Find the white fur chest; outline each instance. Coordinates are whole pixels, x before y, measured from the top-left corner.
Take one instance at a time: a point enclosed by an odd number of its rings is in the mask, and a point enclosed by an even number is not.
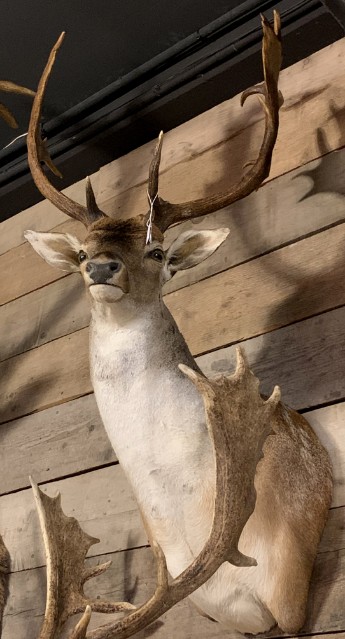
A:
[[[157,539],[165,549],[168,558],[167,546],[173,545],[176,553],[176,544],[181,546],[181,561],[186,562],[186,535],[195,553],[200,550],[210,529],[212,514],[214,482],[214,465],[211,446],[205,423],[204,407],[201,398],[189,380],[185,378],[176,365],[171,365],[171,354],[164,353],[164,359],[157,342],[144,332],[141,326],[131,329],[109,331],[107,336],[94,330],[91,342],[91,358],[92,380],[99,409],[110,440],[135,492],[141,507]]]

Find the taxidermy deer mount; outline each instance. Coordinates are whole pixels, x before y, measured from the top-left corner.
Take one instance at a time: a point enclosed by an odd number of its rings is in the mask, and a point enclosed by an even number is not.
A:
[[[268,400],[259,396],[259,382],[250,371],[239,349],[235,375],[209,380],[202,375],[162,298],[161,286],[179,270],[192,267],[212,254],[228,235],[228,229],[183,232],[164,252],[163,233],[173,224],[210,213],[250,194],[268,175],[277,132],[281,99],[277,86],[281,61],[280,20],[276,12],[273,27],[262,17],[264,84],[245,90],[241,101],[256,93],[265,112],[265,131],[258,157],[239,183],[227,192],[180,204],[171,204],[159,196],[158,185],[162,140],[160,135],[149,172],[148,191],[150,211],[129,220],[114,219],[99,210],[89,180],[86,189],[86,206],[74,202],[52,186],[41,167],[42,151],[40,121],[43,96],[62,37],[53,48],[34,101],[28,137],[29,165],[40,192],[70,217],[80,220],[88,229],[83,243],[69,234],[26,232],[25,237],[47,262],[66,271],[79,271],[84,279],[92,307],[90,334],[91,377],[99,410],[112,445],[136,495],[157,564],[157,587],[151,598],[137,609],[125,602],[115,603],[88,601],[83,592],[83,582],[106,569],[107,564],[88,571],[84,566],[85,554],[94,541],[81,531],[76,521],[64,516],[58,503],[34,488],[47,553],[48,599],[40,639],[55,639],[68,615],[85,611],[70,637],[95,639],[126,638],[147,626],[180,600],[188,595],[202,613],[220,622],[226,629],[252,633],[264,632],[278,623],[282,630],[293,634],[303,625],[312,566],[330,503],[332,486],[330,466],[327,454],[304,418],[280,403],[280,391],[276,387]],[[124,618],[86,633],[92,610],[125,612]]]

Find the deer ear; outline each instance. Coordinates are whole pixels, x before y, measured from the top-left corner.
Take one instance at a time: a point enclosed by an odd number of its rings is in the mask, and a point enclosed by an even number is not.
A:
[[[170,277],[177,271],[190,268],[198,264],[210,256],[224,241],[230,232],[228,228],[220,228],[220,229],[205,231],[196,231],[192,230],[184,232],[175,240],[167,251],[166,258],[166,263],[165,267],[167,271],[167,276]]]
[[[24,232],[24,236],[32,246],[37,253],[49,264],[64,271],[72,272],[73,271],[79,271],[78,253],[81,248],[81,242],[75,237],[69,234],[36,232],[36,231],[29,230]]]

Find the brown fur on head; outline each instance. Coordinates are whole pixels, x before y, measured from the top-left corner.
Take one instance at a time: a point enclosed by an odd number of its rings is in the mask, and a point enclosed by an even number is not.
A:
[[[88,232],[83,242],[68,234],[26,232],[25,237],[39,254],[50,264],[66,271],[80,271],[92,298],[98,302],[116,303],[125,296],[140,304],[150,303],[159,297],[162,285],[167,281],[179,270],[190,268],[205,259],[215,251],[228,235],[228,229],[219,229],[211,231],[187,231],[181,234],[166,251],[163,247],[164,235],[153,223],[151,242],[146,244],[147,229],[146,224],[147,216],[142,215],[128,220],[115,220],[105,215],[88,226]]]

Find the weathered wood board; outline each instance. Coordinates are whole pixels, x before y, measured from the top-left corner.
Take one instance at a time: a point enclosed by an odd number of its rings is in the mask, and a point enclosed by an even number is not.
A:
[[[0,494],[29,487],[29,475],[33,474],[38,483],[71,475],[115,461],[116,458],[104,429],[93,394],[90,394],[63,404],[56,406],[2,425],[0,429],[0,465],[1,471]]]
[[[345,309],[343,307],[246,341],[241,344],[245,349],[251,368],[261,381],[261,391],[270,395],[275,384],[280,385],[282,390],[282,401],[297,410],[305,410],[324,404],[339,402],[345,395],[344,325],[345,319]],[[211,377],[219,373],[227,373],[234,370],[236,348],[232,346],[209,353],[197,359],[199,365],[207,376]]]
[[[59,491],[62,496],[62,508],[67,515],[76,517],[85,531],[92,536],[101,540],[99,544],[92,546],[88,556],[93,556],[148,544],[135,499],[121,467],[117,464],[107,468],[40,486],[44,491],[53,497]],[[14,572],[45,565],[44,550],[32,490],[28,489],[20,492],[0,497],[0,524],[4,541],[11,555],[11,570]]]

